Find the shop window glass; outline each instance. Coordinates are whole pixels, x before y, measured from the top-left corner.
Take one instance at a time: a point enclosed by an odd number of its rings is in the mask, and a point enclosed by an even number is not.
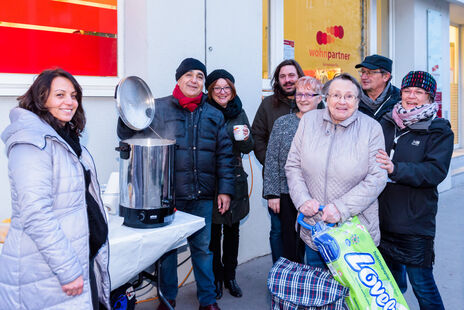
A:
[[[117,0],[15,0],[13,1],[0,1],[0,73],[13,73],[36,74],[47,68],[60,67],[75,75],[96,76],[117,76]]]
[[[362,0],[346,0],[342,1],[330,0],[323,1],[309,0],[295,0],[293,1],[284,1],[284,58],[295,58],[301,65],[306,75],[314,76],[324,82],[332,78],[337,73],[346,72],[356,76],[357,72],[354,66],[360,63],[364,44],[362,35],[364,18],[363,17]]]
[[[263,27],[262,31],[263,39],[262,51],[263,55],[262,60],[262,78],[265,79],[269,79],[269,0],[263,0],[262,5],[262,9]]]
[[[376,4],[377,12],[377,54],[379,54],[388,57],[389,55],[389,0],[377,0]]]

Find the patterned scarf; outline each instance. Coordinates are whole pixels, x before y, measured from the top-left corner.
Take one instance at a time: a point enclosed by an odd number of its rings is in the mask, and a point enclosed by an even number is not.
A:
[[[412,110],[407,110],[402,107],[401,101],[394,106],[392,112],[392,116],[397,125],[402,129],[420,121],[429,119],[435,116],[438,110],[438,106],[435,102],[411,109]]]
[[[201,101],[203,95],[202,91],[197,97],[192,98],[188,97],[185,96],[180,89],[178,84],[177,83],[173,92],[173,96],[177,99],[178,99],[180,105],[184,108],[192,112],[196,109]]]
[[[391,83],[388,83],[387,85],[379,96],[374,100],[370,98],[370,97],[363,92],[362,91],[361,97],[361,101],[364,103],[375,112],[381,106],[390,90],[391,86],[392,87]]]

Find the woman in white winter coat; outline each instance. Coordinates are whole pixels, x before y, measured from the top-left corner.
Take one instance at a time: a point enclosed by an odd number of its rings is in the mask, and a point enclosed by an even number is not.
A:
[[[10,111],[11,123],[2,134],[7,153],[12,205],[11,225],[0,258],[0,304],[2,309],[97,309],[101,306],[109,308],[110,286],[108,268],[108,228],[101,200],[94,162],[88,151],[78,142],[85,125],[85,115],[82,106],[82,89],[72,75],[61,69],[42,71],[24,95],[18,98],[19,106]]]

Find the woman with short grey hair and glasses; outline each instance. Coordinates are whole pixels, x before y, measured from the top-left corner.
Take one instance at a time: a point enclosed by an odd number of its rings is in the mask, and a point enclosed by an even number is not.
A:
[[[264,173],[263,195],[268,201],[268,205],[274,213],[279,215],[281,222],[281,235],[283,242],[283,256],[291,261],[302,262],[304,254],[304,244],[301,243],[295,229],[295,223],[297,215],[297,211],[290,198],[289,191],[285,174],[285,165],[292,140],[297,130],[300,120],[306,112],[314,110],[321,102],[322,97],[321,93],[322,89],[322,85],[320,81],[312,77],[304,76],[297,80],[296,85],[296,91],[295,95],[298,112],[282,116],[276,120],[271,133],[266,154]]]

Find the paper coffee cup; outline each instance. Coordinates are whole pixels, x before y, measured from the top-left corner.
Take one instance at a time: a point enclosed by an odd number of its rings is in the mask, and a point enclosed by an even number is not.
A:
[[[245,138],[244,130],[245,126],[246,125],[235,125],[233,128],[234,137],[236,141],[243,141]]]

